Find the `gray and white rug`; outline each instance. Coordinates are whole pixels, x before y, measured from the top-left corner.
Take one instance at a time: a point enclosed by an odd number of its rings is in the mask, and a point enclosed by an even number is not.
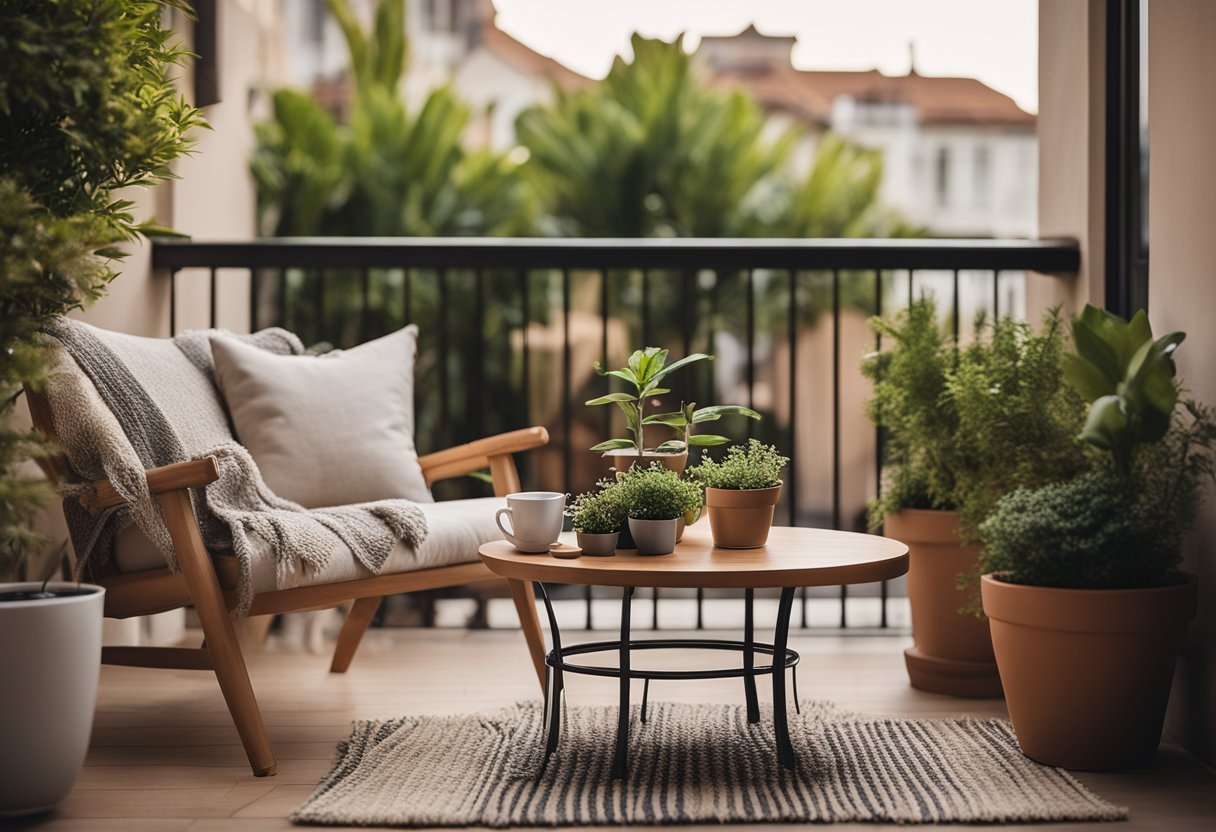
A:
[[[748,725],[742,706],[652,702],[645,725],[633,709],[628,780],[614,783],[610,775],[616,728],[616,708],[567,707],[560,748],[541,774],[541,707],[535,702],[485,714],[356,722],[350,739],[339,746],[337,764],[291,820],[306,824],[426,827],[461,826],[493,827],[762,822],[895,822],[899,823],[1092,821],[1125,819],[1128,812],[1097,797],[1064,771],[1034,763],[1020,753],[1009,724],[1000,720],[919,720],[871,718],[849,714],[828,703],[805,703],[789,723],[800,768],[793,774],[782,771],[776,759],[770,712],[756,725]]]

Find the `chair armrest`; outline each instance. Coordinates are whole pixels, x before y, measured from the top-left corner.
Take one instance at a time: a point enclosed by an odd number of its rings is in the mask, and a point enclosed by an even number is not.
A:
[[[419,457],[418,461],[428,485],[437,481],[461,476],[489,467],[493,470],[497,467],[491,463],[496,458],[508,457],[513,453],[527,450],[545,445],[549,441],[548,431],[544,427],[534,426],[488,437]]]
[[[147,470],[146,475],[150,492],[156,494],[204,486],[218,479],[218,467],[214,457],[209,456],[198,459]],[[90,511],[94,513],[106,509],[124,505],[126,501],[107,479],[93,483],[92,492],[83,497],[81,503]]]

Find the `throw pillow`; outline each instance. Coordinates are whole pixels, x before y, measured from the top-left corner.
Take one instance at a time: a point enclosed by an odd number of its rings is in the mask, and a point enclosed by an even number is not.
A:
[[[218,334],[211,339],[217,382],[231,415],[237,437],[254,458],[266,483],[277,495],[313,509],[394,498],[433,503],[417,459],[414,442],[413,375],[418,327],[411,325],[399,331],[351,349],[320,356],[278,356]]]

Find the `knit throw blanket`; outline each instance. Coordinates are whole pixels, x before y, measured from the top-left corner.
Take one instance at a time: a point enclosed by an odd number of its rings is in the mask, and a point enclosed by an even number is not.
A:
[[[378,574],[398,540],[415,549],[427,538],[426,518],[413,502],[398,499],[311,510],[271,493],[249,453],[234,439],[220,400],[206,331],[186,332],[170,341],[119,335],[63,318],[47,331],[59,344],[45,390],[54,418],[58,441],[79,481],[64,484],[65,511],[79,566],[111,556],[115,533],[132,521],[162,551],[171,570],[178,569],[173,547],[157,501],[148,489],[145,470],[210,455],[216,459],[220,478],[191,495],[204,543],[210,551],[233,552],[240,566],[239,613],[247,613],[252,600],[252,559],[273,555],[279,580],[298,569],[323,569],[335,550],[345,546],[372,574]],[[279,354],[302,354],[303,348],[296,336],[278,328],[245,336],[227,335]],[[128,503],[122,508],[96,513],[89,510],[92,481],[107,479]]]

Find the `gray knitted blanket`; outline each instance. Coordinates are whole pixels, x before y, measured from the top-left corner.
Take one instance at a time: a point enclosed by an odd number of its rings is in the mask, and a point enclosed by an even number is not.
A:
[[[347,547],[370,573],[379,573],[398,539],[416,549],[427,535],[425,516],[410,500],[392,500],[311,510],[272,494],[248,452],[235,441],[216,386],[207,331],[187,332],[172,340],[141,338],[109,332],[63,318],[47,331],[63,348],[56,351],[45,391],[53,413],[59,442],[79,480],[64,486],[65,510],[79,565],[110,556],[115,533],[132,521],[162,551],[171,570],[177,568],[173,546],[156,500],[148,491],[145,470],[210,455],[218,461],[219,479],[191,495],[207,549],[234,553],[240,566],[239,612],[246,613],[252,601],[252,559],[272,553],[279,579],[298,569],[323,569],[336,548]],[[283,330],[269,329],[246,337],[226,334],[279,354],[300,354],[304,350],[297,337]],[[90,481],[108,479],[128,503],[122,508],[94,514],[87,509]]]

